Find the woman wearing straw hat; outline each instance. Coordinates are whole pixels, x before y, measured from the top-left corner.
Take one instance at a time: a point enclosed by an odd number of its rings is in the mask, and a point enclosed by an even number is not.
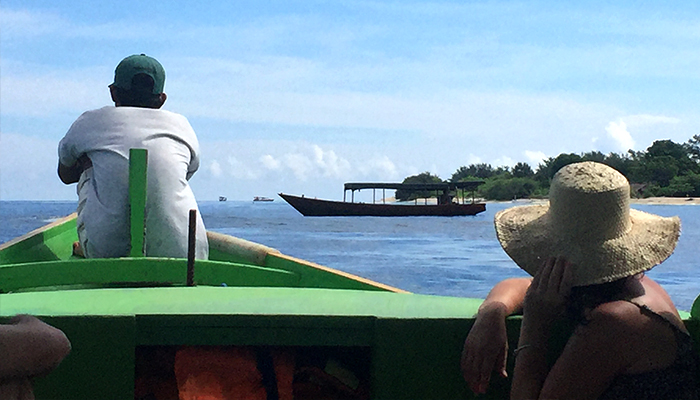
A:
[[[535,277],[505,280],[494,287],[480,308],[475,323],[466,340],[462,357],[462,370],[471,389],[478,394],[486,391],[492,370],[506,377],[505,364],[508,351],[504,317],[522,309],[523,316],[511,388],[511,399],[697,399],[698,360],[689,335],[673,303],[665,290],[642,273],[667,259],[673,251],[680,233],[680,221],[677,217],[667,218],[629,209],[629,182],[622,174],[603,164],[584,161],[561,168],[552,181],[549,204],[512,208],[499,212],[495,218],[497,236],[506,253],[523,269]],[[553,365],[547,362],[547,353],[551,350],[550,333],[560,321],[572,322],[573,331]]]

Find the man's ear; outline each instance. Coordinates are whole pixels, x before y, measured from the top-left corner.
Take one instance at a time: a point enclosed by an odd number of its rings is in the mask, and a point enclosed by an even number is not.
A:
[[[167,97],[166,93],[162,93],[158,96],[160,96],[160,106],[157,108],[161,108],[164,104],[167,99]]]
[[[116,88],[114,85],[109,85],[110,93],[112,101],[116,104],[114,105],[119,107],[120,103],[118,99]]]

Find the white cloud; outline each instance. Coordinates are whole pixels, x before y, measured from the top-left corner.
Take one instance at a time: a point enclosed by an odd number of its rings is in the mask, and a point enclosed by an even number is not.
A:
[[[658,125],[679,125],[682,121],[678,118],[660,115],[638,114],[636,115],[631,115],[620,118],[616,121],[609,122],[605,129],[608,136],[601,138],[595,136],[592,140],[593,144],[599,150],[605,153],[610,151],[619,152],[625,152],[629,150],[634,150],[637,143],[641,142],[647,145],[647,140],[656,140],[660,139],[658,136],[663,130],[653,128]],[[631,128],[634,133],[634,138],[630,130]]]
[[[349,162],[346,159],[338,157],[333,150],[324,151],[319,145],[313,145],[313,149],[315,165],[320,169],[323,176],[341,177],[351,171],[351,167]]]
[[[310,159],[306,156],[298,153],[290,153],[292,154],[287,154],[282,157],[284,165],[291,170],[296,178],[302,181],[306,181],[313,170],[313,164]]]
[[[628,132],[626,123],[622,120],[618,122],[611,121],[605,129],[607,133],[609,138],[613,141],[616,147],[616,150],[620,151],[625,152],[630,149],[634,149],[635,142],[630,133]]]
[[[629,127],[645,126],[649,125],[660,124],[677,124],[681,122],[681,119],[673,117],[658,115],[639,114],[637,115],[632,115],[624,117],[624,119]]]
[[[384,179],[395,179],[399,178],[397,167],[388,156],[384,155],[379,157],[373,158],[365,162],[358,162],[355,166],[360,175],[361,176],[371,178],[377,177],[377,178],[381,177]],[[399,177],[402,179],[406,177]]]
[[[251,164],[239,159],[234,156],[229,156],[227,159],[227,168],[229,175],[235,178],[246,180],[254,180],[259,178],[260,174],[256,164]]]
[[[0,25],[2,29],[3,40],[15,39],[26,37],[35,37],[62,31],[61,27],[66,27],[66,21],[54,14],[43,12],[24,10],[13,10],[5,8],[0,8]]]
[[[271,155],[267,154],[260,157],[260,161],[264,167],[270,170],[278,170],[280,167],[280,162]]]
[[[525,150],[524,154],[526,158],[526,162],[532,166],[533,166],[533,169],[536,169],[538,165],[542,164],[544,160],[548,158],[546,154],[540,151],[535,151]]]
[[[209,165],[209,170],[212,175],[217,178],[222,176],[223,171],[220,164],[217,160],[213,160]]]
[[[509,167],[511,168],[518,162],[513,159],[512,158],[507,156],[503,156],[495,160],[492,164],[493,168],[504,167]]]
[[[54,140],[3,132],[0,136],[0,199],[8,200],[23,199],[35,199],[42,200],[65,199],[72,200],[77,199],[75,185],[64,185],[58,177],[56,170],[58,163],[57,149],[58,143]]]
[[[69,113],[76,116],[85,111],[112,103],[107,85],[111,82],[112,74],[108,68],[86,68],[75,70],[63,70],[47,71],[45,67],[35,65],[13,62],[2,59],[1,64],[0,86],[2,91],[0,98],[0,107],[3,115],[39,117],[48,118],[65,113]]]

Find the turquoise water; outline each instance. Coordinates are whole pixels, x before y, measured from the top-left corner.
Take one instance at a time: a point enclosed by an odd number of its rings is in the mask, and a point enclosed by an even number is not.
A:
[[[279,198],[272,202],[204,202],[199,205],[207,228],[274,247],[284,253],[355,274],[416,293],[468,297],[484,297],[495,283],[506,277],[527,276],[508,257],[497,242],[493,225],[493,217],[497,211],[515,205],[511,203],[488,203],[486,212],[473,217],[303,217]],[[697,249],[700,244],[700,206],[634,205],[637,209],[665,216],[680,215],[683,225],[682,235],[675,252],[666,262],[650,271],[648,275],[663,285],[670,294],[679,309],[689,310],[700,291],[700,264]],[[1,201],[0,206],[0,242],[4,242],[74,211],[76,202],[13,202]]]

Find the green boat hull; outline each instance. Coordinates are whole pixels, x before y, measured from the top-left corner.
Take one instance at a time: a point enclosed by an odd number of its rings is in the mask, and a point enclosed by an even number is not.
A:
[[[194,286],[186,286],[187,260],[157,258],[83,259],[72,256],[72,243],[77,239],[73,215],[0,246],[0,321],[19,313],[33,314],[64,331],[71,341],[74,350],[50,375],[34,380],[37,399],[133,399],[138,350],[155,346],[281,346],[302,352],[323,349],[349,349],[368,356],[367,372],[371,397],[377,399],[473,399],[461,375],[459,361],[463,342],[482,300],[414,294],[282,254],[272,248],[210,232],[210,261],[195,261]],[[489,393],[479,398],[507,398],[509,380],[494,377]],[[512,316],[507,323],[512,349],[516,344],[520,319]],[[696,337],[700,331],[697,321],[685,313],[686,322]]]

